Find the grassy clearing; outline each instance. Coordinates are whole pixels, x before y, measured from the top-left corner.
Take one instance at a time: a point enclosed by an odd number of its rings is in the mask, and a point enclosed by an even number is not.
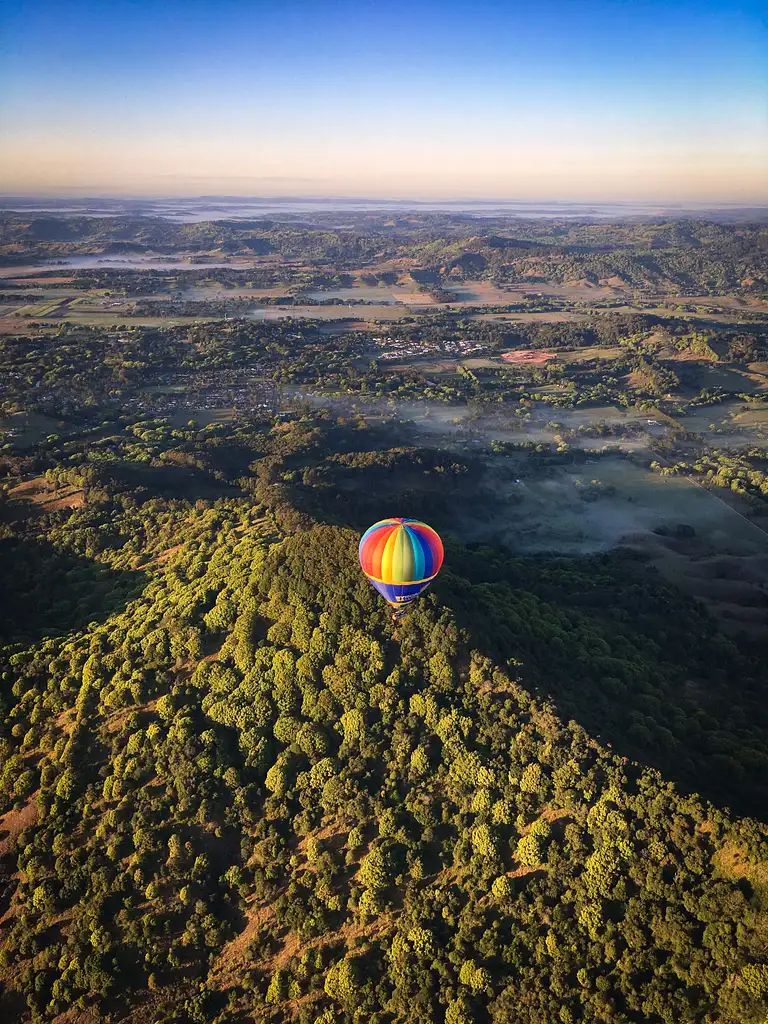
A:
[[[587,312],[557,311],[544,311],[540,312],[502,313],[484,313],[472,315],[471,319],[481,321],[516,322],[531,322],[552,323],[581,322],[591,319],[593,314]]]
[[[750,393],[764,390],[768,385],[768,380],[760,375],[746,373],[736,368],[709,363],[696,362],[684,360],[680,364],[685,366],[685,380],[698,389],[709,389],[718,388],[737,393]]]
[[[624,352],[620,346],[609,347],[592,346],[565,352],[558,351],[557,356],[559,361],[568,365],[575,365],[589,362],[600,359],[605,360],[612,360],[617,358]]]
[[[713,863],[717,874],[725,878],[732,879],[746,878],[763,899],[768,898],[768,862],[754,862],[749,859],[747,853],[740,847],[732,842],[727,842],[713,855]]]
[[[458,297],[456,304],[463,305],[495,305],[512,303],[520,301],[521,295],[520,290],[501,289],[486,281],[466,281],[461,283],[448,282],[447,286],[449,290],[455,292]]]
[[[754,408],[750,407],[745,411],[737,411],[732,415],[731,420],[735,425],[746,427],[759,427],[763,428],[768,427],[768,408]]]
[[[235,410],[231,408],[196,408],[176,410],[168,419],[175,428],[185,426],[190,420],[194,420],[200,428],[213,424],[225,423],[233,421],[235,417]]]
[[[139,325],[148,326],[164,326],[187,325],[208,322],[222,319],[218,317],[195,317],[185,316],[163,317],[127,317],[123,314],[107,311],[101,313],[93,312],[81,313],[75,311],[66,313],[63,319],[68,322],[107,328],[126,325],[133,326]]]
[[[27,501],[37,506],[46,513],[69,508],[82,508],[85,503],[85,496],[82,488],[67,485],[60,488],[52,488],[46,483],[45,478],[41,476],[22,483],[9,491],[9,497],[15,501]]]
[[[14,446],[21,448],[31,447],[52,434],[59,434],[65,431],[69,427],[65,422],[55,420],[43,414],[35,413],[14,413],[0,421],[0,428],[8,429],[14,432]]]

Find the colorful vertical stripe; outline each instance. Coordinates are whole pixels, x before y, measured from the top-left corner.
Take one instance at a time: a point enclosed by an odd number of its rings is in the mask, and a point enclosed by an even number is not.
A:
[[[392,604],[403,604],[415,599],[439,572],[444,554],[442,542],[438,534],[426,524],[415,519],[393,518],[380,521],[368,529],[362,537],[359,546],[359,557],[362,570],[379,592]]]

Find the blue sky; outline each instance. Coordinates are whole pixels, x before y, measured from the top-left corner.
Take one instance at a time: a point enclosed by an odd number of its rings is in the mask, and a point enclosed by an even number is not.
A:
[[[768,24],[763,3],[555,2],[338,3],[297,0],[272,4],[234,0],[149,3],[139,0],[46,2],[9,0],[0,13],[0,188],[18,190],[81,188],[88,191],[279,193],[292,192],[392,195],[468,195],[516,198],[768,198]]]

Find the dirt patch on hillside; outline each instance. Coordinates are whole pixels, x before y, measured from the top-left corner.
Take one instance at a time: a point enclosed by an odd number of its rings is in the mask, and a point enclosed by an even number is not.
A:
[[[768,887],[768,863],[751,861],[746,851],[733,842],[726,842],[721,849],[714,854],[712,859],[716,872],[723,877],[731,879],[738,879],[745,878],[756,888],[764,889]]]
[[[298,848],[302,853],[306,848],[307,841],[311,838],[321,841],[326,841],[333,838],[348,834],[350,826],[339,820],[333,820],[322,825],[320,829],[310,835],[303,836],[298,844]]]
[[[3,856],[10,851],[20,832],[25,828],[35,824],[37,820],[37,805],[35,795],[31,796],[25,805],[19,809],[13,809],[0,816],[0,856]]]
[[[10,500],[21,501],[27,501],[39,507],[39,511],[46,513],[68,508],[82,508],[85,504],[85,494],[82,488],[68,485],[58,488],[51,488],[46,482],[44,477],[38,477],[21,483],[9,491]]]
[[[514,878],[520,878],[530,874],[536,873],[536,872],[541,870],[541,866],[527,866],[522,864],[510,871],[506,872],[507,877]]]
[[[389,932],[392,928],[393,922],[391,915],[385,914],[368,924],[350,922],[344,925],[336,932],[325,934],[302,943],[299,936],[294,933],[289,933],[282,949],[278,951],[263,968],[271,972],[281,967],[285,967],[298,955],[309,949],[342,943],[349,949],[363,938],[369,938]]]
[[[273,917],[273,908],[268,905],[251,905],[246,910],[246,925],[240,933],[224,945],[211,970],[210,978],[215,987],[226,988],[238,978],[248,954],[248,948],[259,932]]]
[[[185,547],[184,543],[180,543],[172,546],[158,553],[155,558],[156,562],[161,564],[166,562],[170,559],[177,553]]]

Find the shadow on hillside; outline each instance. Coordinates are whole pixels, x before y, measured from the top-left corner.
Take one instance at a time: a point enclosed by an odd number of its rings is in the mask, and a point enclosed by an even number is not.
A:
[[[753,646],[738,645],[722,633],[706,608],[666,581],[639,556],[628,551],[577,557],[542,556],[515,558],[502,548],[471,548],[448,543],[444,569],[433,588],[441,603],[454,611],[459,625],[469,633],[470,645],[502,665],[511,658],[521,662],[520,679],[528,690],[544,700],[552,700],[565,723],[572,719],[617,754],[657,769],[669,780],[739,814],[763,815],[768,801],[768,660]],[[303,513],[361,531],[372,522],[402,509],[431,523],[445,538],[464,501],[474,501],[473,514],[480,518],[494,511],[482,490],[483,477],[467,473],[453,480],[415,482],[394,473],[387,480],[378,466],[360,466],[349,492],[338,486],[294,488],[281,499]]]
[[[209,472],[197,468],[177,465],[151,466],[126,462],[113,464],[109,468],[109,476],[114,486],[120,490],[129,490],[138,501],[149,500],[156,497],[194,501],[199,499],[214,500],[223,497],[237,497],[243,492],[224,481],[218,480]]]
[[[0,593],[0,643],[33,643],[45,636],[54,636],[83,627],[93,620],[102,621],[111,614],[119,611],[142,590],[147,575],[139,571],[115,571],[81,556],[57,549],[48,542],[23,538],[0,539],[0,577],[4,581]]]
[[[510,558],[491,548],[473,551],[457,546],[449,551],[446,568],[434,587],[437,595],[455,614],[458,624],[469,633],[471,645],[501,664],[516,658],[522,684],[540,699],[553,701],[563,721],[573,720],[614,752],[655,768],[685,791],[693,791],[740,814],[763,815],[768,801],[768,673],[758,653],[742,651],[721,633],[705,608],[679,592],[639,560],[620,553],[583,558]]]
[[[515,503],[507,493],[502,499],[488,484],[484,467],[462,458],[425,448],[412,450],[424,461],[411,466],[358,465],[340,468],[332,463],[321,464],[320,487],[295,482],[288,488],[283,483],[258,496],[279,513],[308,516],[317,522],[346,527],[361,533],[372,523],[390,515],[406,515],[428,522],[443,535],[454,529],[460,516],[481,523],[488,522]],[[454,464],[467,468],[456,474],[450,470]]]

